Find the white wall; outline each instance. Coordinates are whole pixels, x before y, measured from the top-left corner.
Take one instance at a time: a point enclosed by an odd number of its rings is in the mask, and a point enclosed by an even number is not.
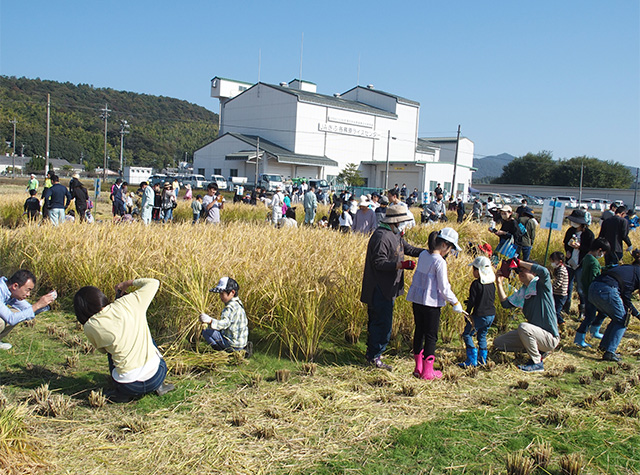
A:
[[[223,133],[231,132],[249,135],[257,135],[280,146],[293,151],[295,143],[297,97],[262,84],[258,84],[242,94],[224,103],[224,116]]]

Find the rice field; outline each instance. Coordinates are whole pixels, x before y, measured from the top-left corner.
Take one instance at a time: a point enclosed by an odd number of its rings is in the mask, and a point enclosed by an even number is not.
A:
[[[397,300],[389,359],[396,369],[392,374],[362,368],[358,363],[363,355],[363,341],[357,342],[366,325],[366,309],[358,300],[368,237],[306,227],[276,229],[264,223],[266,208],[226,204],[221,226],[191,225],[190,207],[181,201],[172,225],[113,224],[106,214],[96,224],[67,223],[59,227],[25,224],[20,216],[23,194],[1,196],[0,269],[4,276],[21,267],[36,273],[39,293],[55,287],[59,294],[56,311],[38,318],[35,326],[16,329],[17,349],[0,367],[0,473],[230,473],[390,473],[383,468],[397,466],[398,473],[468,473],[504,473],[504,453],[546,457],[538,443],[549,440],[554,449],[550,463],[559,470],[564,456],[586,450],[585,473],[637,473],[638,457],[615,453],[615,462],[607,462],[612,448],[603,443],[602,455],[578,441],[583,432],[598,441],[610,438],[620,444],[638,442],[640,326],[634,321],[620,349],[634,365],[600,367],[596,351],[571,348],[573,322],[559,349],[545,363],[545,375],[524,375],[511,365],[520,358],[496,353],[485,368],[462,370],[455,365],[462,357],[462,317],[444,308],[437,359],[445,378],[427,385],[410,377],[413,363],[408,350],[413,331],[412,307],[402,297]],[[97,285],[113,298],[116,283],[134,277],[156,277],[162,285],[148,313],[152,332],[163,348],[178,390],[163,400],[151,397],[123,406],[103,406],[98,389],[104,385],[104,357],[90,352],[70,313],[73,293],[83,285]],[[250,322],[251,338],[260,340],[260,349],[252,360],[234,360],[207,350],[197,341],[199,313],[218,314],[222,303],[208,291],[224,274],[236,278]],[[413,465],[388,458],[387,449],[402,447],[402,434],[417,427],[450,441],[457,449],[440,462],[433,448],[421,463],[419,445],[406,457]],[[468,265],[473,258],[464,252],[447,260],[452,289],[463,302],[473,278]],[[490,443],[481,434],[445,435],[453,420],[476,427],[487,414],[496,424]],[[460,232],[460,243],[497,242],[483,223],[450,224]],[[408,232],[407,241],[425,247],[428,233],[444,225],[418,226]],[[515,324],[517,314],[500,309],[492,335]],[[547,231],[539,231],[531,257],[543,261]],[[564,230],[551,235],[550,251],[561,250]],[[484,453],[484,459],[469,455],[466,443]],[[406,286],[410,285],[412,272],[405,272]],[[634,246],[640,245],[638,233],[632,236]]]

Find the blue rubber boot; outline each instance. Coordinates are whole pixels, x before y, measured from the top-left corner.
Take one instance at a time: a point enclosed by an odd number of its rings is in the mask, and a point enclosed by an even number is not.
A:
[[[477,359],[478,364],[485,365],[487,362],[488,350],[486,349],[480,349],[478,352],[478,361]]]
[[[475,348],[468,348],[466,349],[467,359],[463,362],[458,364],[461,368],[465,368],[471,366],[475,367],[477,364],[478,350]]]
[[[602,339],[603,335],[599,330],[600,330],[600,326],[596,326],[598,327],[592,325],[589,330],[593,338],[600,339]]]
[[[575,344],[580,347],[585,348],[591,347],[591,345],[585,342],[586,333],[580,333],[576,332],[575,336],[574,341]]]

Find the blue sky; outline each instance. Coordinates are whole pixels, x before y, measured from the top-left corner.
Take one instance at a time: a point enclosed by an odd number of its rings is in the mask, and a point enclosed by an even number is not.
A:
[[[302,78],[317,84],[319,93],[345,92],[358,82],[421,102],[420,137],[454,135],[459,123],[463,134],[474,141],[477,157],[506,152],[516,156],[549,149],[557,159],[583,155],[640,166],[640,4],[639,0],[483,1],[478,0],[399,2],[377,1],[247,1],[243,2],[135,0],[129,2],[60,0],[0,0],[0,75],[57,80],[179,98],[219,111],[217,100],[209,97],[210,79],[216,75],[251,82],[277,83],[299,77],[302,39]]]

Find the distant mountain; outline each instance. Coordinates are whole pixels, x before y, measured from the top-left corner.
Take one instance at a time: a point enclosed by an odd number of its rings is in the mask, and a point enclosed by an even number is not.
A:
[[[100,114],[107,103],[109,111],[107,137],[107,151],[109,158],[109,168],[115,170],[119,168],[121,137],[121,121],[126,121],[130,127],[124,141],[124,154],[127,165],[152,166],[157,169],[175,165],[186,158],[190,161],[194,151],[215,139],[218,131],[218,115],[200,106],[178,99],[95,87],[85,84],[77,85],[46,80],[0,76],[0,154],[9,151],[3,145],[13,139],[13,125],[8,120],[15,118],[17,122],[16,133],[16,151],[27,156],[44,156],[46,147],[46,123],[47,93],[51,98],[51,113],[50,158],[63,158],[74,164],[82,162],[90,169],[103,165],[104,157],[104,123]]]
[[[489,183],[491,179],[502,175],[503,167],[510,163],[515,157],[507,153],[503,153],[498,155],[474,159],[474,167],[478,169],[473,174],[473,183]]]

